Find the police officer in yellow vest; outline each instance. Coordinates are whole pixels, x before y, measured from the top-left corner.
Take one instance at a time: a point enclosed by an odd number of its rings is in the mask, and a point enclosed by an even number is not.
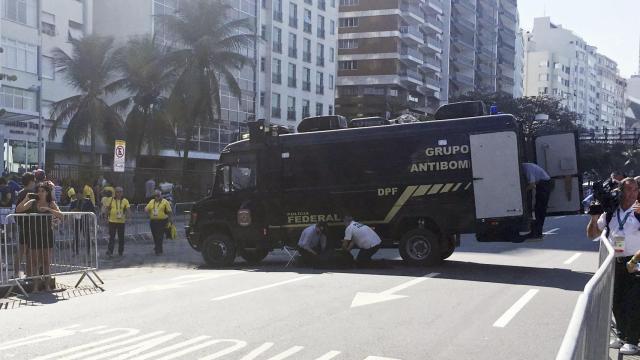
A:
[[[107,256],[112,256],[114,248],[116,233],[118,237],[118,255],[122,257],[124,250],[124,239],[126,219],[131,217],[130,205],[127,199],[123,197],[123,188],[117,187],[115,190],[115,195],[111,198],[109,202],[105,201],[103,205],[103,213],[107,216],[109,228],[109,239]]]
[[[163,252],[163,241],[165,232],[170,216],[172,212],[171,205],[167,200],[162,198],[162,194],[160,190],[155,190],[154,197],[145,208],[145,211],[149,214],[150,220],[150,226],[153,238],[154,238],[154,250],[156,255],[161,255]]]

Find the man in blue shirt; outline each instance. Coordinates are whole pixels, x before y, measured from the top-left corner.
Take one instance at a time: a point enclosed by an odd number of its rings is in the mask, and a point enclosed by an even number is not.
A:
[[[527,188],[529,204],[530,206],[531,193],[535,188],[535,205],[534,210],[535,216],[535,220],[532,224],[530,233],[525,236],[527,238],[542,238],[543,225],[545,220],[549,198],[552,190],[552,182],[550,177],[546,171],[538,165],[531,163],[523,163],[522,166],[527,182]]]

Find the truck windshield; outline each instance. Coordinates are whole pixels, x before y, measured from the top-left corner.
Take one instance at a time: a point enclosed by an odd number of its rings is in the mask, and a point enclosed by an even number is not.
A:
[[[256,186],[255,161],[255,157],[251,156],[237,156],[231,155],[222,158],[223,164],[217,167],[216,182],[214,188],[214,192],[223,193],[254,188]]]

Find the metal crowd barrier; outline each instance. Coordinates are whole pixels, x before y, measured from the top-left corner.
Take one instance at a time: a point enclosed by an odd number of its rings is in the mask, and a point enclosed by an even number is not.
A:
[[[613,286],[615,270],[614,249],[603,233],[599,238],[600,242],[599,260],[600,265],[597,271],[586,285],[584,291],[579,297],[570,322],[559,351],[555,360],[600,360],[609,358],[608,349],[609,339],[609,333],[612,311]]]
[[[87,278],[98,288],[102,289],[96,282],[104,284],[96,272],[98,268],[97,225],[96,214],[83,212],[64,212],[60,218],[49,214],[11,214],[6,216],[0,241],[0,285],[10,285],[9,294],[16,287],[23,295],[28,296],[23,285],[29,282],[33,284],[44,284],[48,287],[52,277],[61,275],[82,274],[75,286],[79,286],[83,279]]]

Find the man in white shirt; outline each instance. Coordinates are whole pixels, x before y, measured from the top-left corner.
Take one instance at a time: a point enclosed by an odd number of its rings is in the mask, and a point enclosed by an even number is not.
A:
[[[619,348],[621,354],[636,354],[638,350],[638,343],[640,339],[640,279],[627,271],[627,264],[640,248],[640,221],[636,214],[640,209],[636,201],[639,193],[636,181],[632,178],[624,178],[620,184],[621,194],[619,207],[611,214],[592,214],[587,229],[587,235],[591,238],[595,238],[600,235],[602,231],[606,229],[605,234],[616,250],[615,257],[616,262],[615,267],[614,289],[612,310],[615,318],[618,338],[611,342],[610,347]]]
[[[522,166],[527,182],[527,198],[530,208],[532,194],[531,193],[535,188],[535,205],[534,209],[535,215],[535,220],[531,227],[531,232],[525,237],[530,238],[542,238],[543,227],[546,216],[547,207],[552,188],[552,182],[550,177],[546,171],[538,165],[531,163],[523,163]]]
[[[145,183],[145,195],[146,201],[150,201],[154,196],[155,186],[156,188],[156,183],[154,179],[150,177]]]
[[[370,265],[372,256],[379,250],[381,244],[381,240],[374,230],[363,224],[354,221],[352,216],[348,215],[344,215],[344,222],[346,226],[342,247],[345,251],[351,251],[356,246],[360,249],[356,259],[356,263],[359,267]]]
[[[311,225],[304,229],[298,241],[298,251],[301,256],[303,263],[307,265],[317,265],[320,260],[319,255],[325,251],[327,242],[326,234],[327,226],[326,222],[318,222],[317,224]]]

